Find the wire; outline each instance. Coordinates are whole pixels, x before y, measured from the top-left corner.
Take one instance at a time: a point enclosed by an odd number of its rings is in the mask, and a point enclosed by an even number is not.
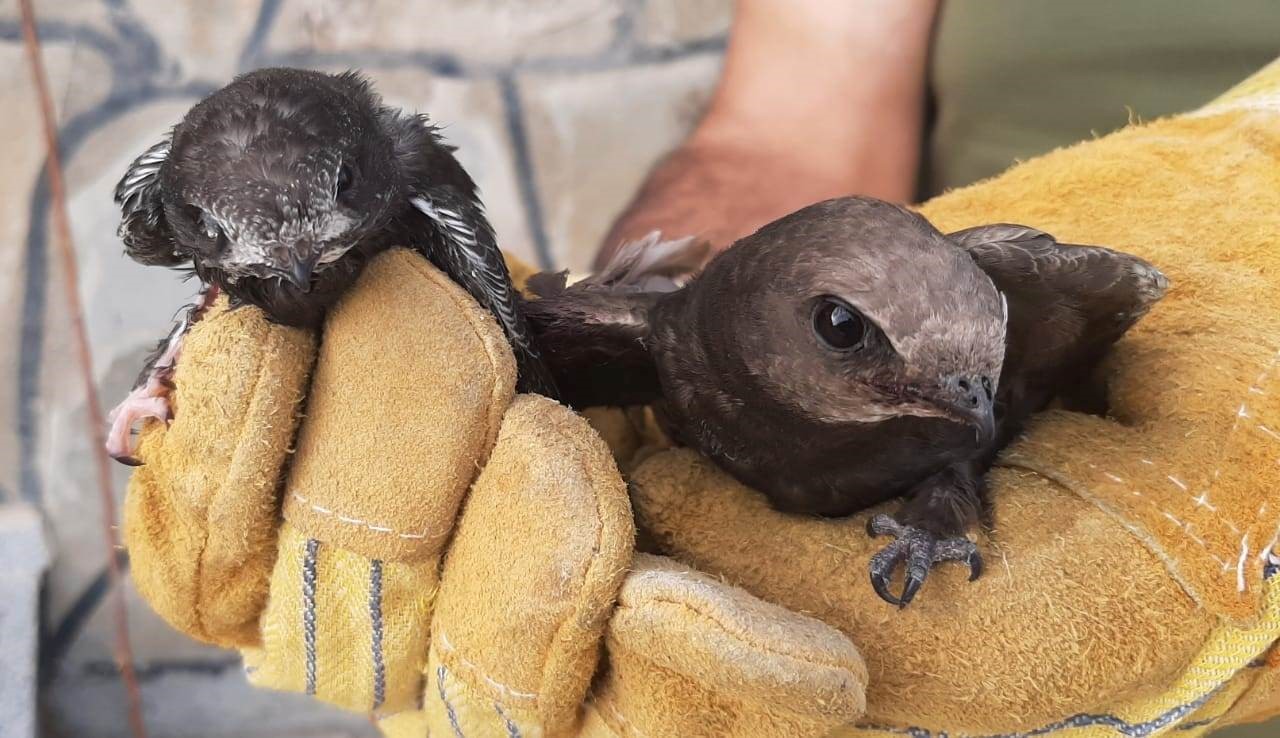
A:
[[[97,468],[109,581],[111,586],[115,625],[114,655],[126,689],[129,719],[134,738],[146,738],[147,733],[142,711],[141,694],[134,668],[122,574],[116,551],[119,546],[116,533],[115,502],[110,464],[104,448],[106,423],[94,381],[92,358],[80,298],[77,265],[66,201],[66,190],[60,158],[56,118],[42,57],[42,51],[31,0],[19,0],[25,48],[41,113],[47,153],[46,170],[51,199],[55,242],[76,352],[82,375],[90,436]]]

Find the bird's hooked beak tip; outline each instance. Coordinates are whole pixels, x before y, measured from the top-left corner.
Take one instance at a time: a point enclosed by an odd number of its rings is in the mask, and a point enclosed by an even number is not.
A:
[[[985,447],[992,443],[995,439],[996,433],[994,414],[989,408],[984,414],[974,417],[970,421],[974,428],[975,434],[975,445],[979,447]]]
[[[939,402],[946,414],[954,420],[972,427],[975,435],[975,445],[985,447],[995,440],[996,432],[994,413],[994,386],[989,378],[969,376],[954,376],[945,380],[942,384]]]
[[[312,257],[300,259],[293,259],[281,272],[282,277],[295,287],[305,293],[311,291],[313,274],[316,264],[316,259]]]

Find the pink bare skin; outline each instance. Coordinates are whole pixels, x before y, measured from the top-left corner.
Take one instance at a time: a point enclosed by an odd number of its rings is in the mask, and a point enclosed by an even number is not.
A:
[[[139,423],[153,418],[168,423],[173,416],[169,395],[174,387],[172,379],[186,333],[194,322],[198,321],[217,296],[217,288],[206,288],[190,311],[186,313],[173,330],[163,350],[146,371],[144,378],[108,416],[110,426],[105,445],[108,455],[119,462],[131,466],[136,466],[142,463],[134,454],[133,429]]]
[[[603,267],[621,246],[657,229],[666,239],[692,236],[709,242],[716,253],[766,223],[813,202],[849,194],[863,194],[901,203],[913,198],[925,107],[928,48],[938,0],[737,0],[722,76],[705,116],[688,138],[657,164],[603,240],[595,267]]]
[[[136,466],[141,463],[133,454],[133,428],[137,423],[152,418],[168,422],[172,416],[168,395],[172,385],[171,381],[173,368],[180,353],[182,341],[186,326],[182,326],[170,337],[167,347],[149,371],[145,382],[131,391],[122,402],[109,413],[108,420],[111,424],[106,441],[106,451],[114,459],[129,466]]]

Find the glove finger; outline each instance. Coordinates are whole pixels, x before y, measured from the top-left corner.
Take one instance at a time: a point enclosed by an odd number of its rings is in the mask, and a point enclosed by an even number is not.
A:
[[[475,726],[480,735],[507,735],[507,720],[527,734],[531,725],[554,735],[575,721],[596,667],[599,641],[632,554],[634,531],[626,490],[607,447],[580,416],[544,397],[518,396],[504,417],[497,444],[469,495],[448,553],[437,601],[426,695],[434,732],[450,735],[453,720]]]
[[[862,714],[867,673],[861,656],[851,642],[831,627],[755,598],[745,592],[661,557],[638,555],[623,588],[607,636],[609,671],[599,679],[586,723],[602,734],[706,736],[822,736],[838,725],[852,722]]]
[[[257,620],[265,604],[277,533],[280,482],[307,387],[307,378],[314,356],[314,338],[305,331],[270,324],[255,307],[227,311],[224,299],[190,329],[175,368],[172,403],[175,413],[171,424],[152,422],[142,430],[137,454],[146,462],[131,477],[125,504],[124,531],[136,587],[169,624],[197,639],[230,648],[258,642]]]

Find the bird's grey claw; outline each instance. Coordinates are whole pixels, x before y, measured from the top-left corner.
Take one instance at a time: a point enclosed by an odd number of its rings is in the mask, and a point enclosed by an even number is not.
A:
[[[902,596],[896,604],[901,609],[906,607],[914,598],[922,586],[927,575],[923,573],[909,573],[906,578]]]
[[[874,516],[868,520],[867,528],[868,534],[874,537],[884,535],[892,535],[899,538],[904,532],[904,527],[899,522],[889,515],[881,513]]]
[[[903,608],[915,598],[933,566],[946,561],[961,561],[970,568],[969,582],[977,579],[983,573],[983,561],[975,543],[966,538],[960,537],[941,539],[929,531],[902,524],[887,515],[878,515],[869,520],[868,529],[872,535],[892,534],[897,538],[871,557],[869,569],[872,585],[877,595],[890,604]],[[904,565],[904,585],[901,596],[894,595],[889,588],[894,571],[900,563]]]
[[[970,570],[970,575],[968,581],[972,582],[976,580],[983,574],[984,568],[984,563],[980,553],[976,550],[975,546],[975,550],[966,558],[965,562]]]
[[[873,589],[881,599],[891,604],[901,607],[903,606],[900,600],[892,594],[888,587],[889,581],[887,577],[882,573],[878,572],[873,568],[871,574],[871,578]]]
[[[984,568],[984,562],[976,544],[966,538],[958,537],[939,541],[936,545],[933,559],[935,563],[946,561],[959,561],[965,563],[970,570],[969,581],[974,581],[982,575]]]

